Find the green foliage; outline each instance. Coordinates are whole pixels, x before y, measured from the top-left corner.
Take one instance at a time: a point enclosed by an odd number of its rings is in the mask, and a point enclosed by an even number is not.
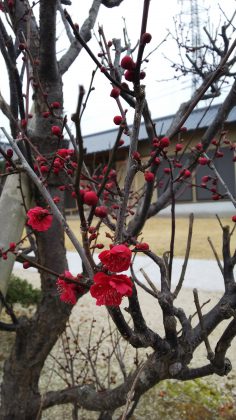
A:
[[[41,297],[41,291],[38,289],[33,288],[31,284],[30,285],[27,281],[13,275],[11,275],[10,285],[9,286],[6,298],[7,302],[11,304],[17,303],[21,303],[22,305],[26,307],[30,305],[33,305],[38,303]]]
[[[236,407],[231,392],[228,391],[226,386],[217,386],[215,381],[209,382],[203,379],[197,379],[184,382],[172,380],[162,381],[143,396],[135,413],[137,419],[145,418],[149,420],[153,418],[161,418],[164,420],[197,420],[201,419],[208,420],[219,420],[223,419],[232,420],[236,418]],[[232,378],[234,384],[235,378]]]

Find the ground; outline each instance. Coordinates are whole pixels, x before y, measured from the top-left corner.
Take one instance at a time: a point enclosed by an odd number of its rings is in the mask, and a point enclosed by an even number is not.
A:
[[[153,420],[161,418],[168,420],[197,420],[201,417],[205,420],[225,419],[232,420],[236,418],[236,340],[234,340],[228,354],[233,366],[233,370],[227,378],[222,378],[215,375],[208,378],[182,383],[174,381],[166,381],[159,384],[143,396],[133,418],[138,420],[143,418]],[[80,348],[86,348],[91,322],[96,319],[93,329],[96,333],[95,342],[102,328],[105,327],[105,331],[109,331],[109,327],[105,308],[96,306],[94,301],[88,293],[73,309],[71,319],[71,326],[75,329],[80,325]],[[218,221],[214,219],[197,219],[195,223],[191,258],[212,258],[212,254],[206,237],[210,234],[220,255],[221,243],[221,231]],[[145,241],[149,243],[152,249],[160,254],[168,249],[168,243],[170,228],[170,221],[165,218],[154,218],[148,222],[142,235]],[[149,326],[157,330],[161,334],[163,330],[161,313],[156,300],[139,289],[139,296],[141,305]],[[55,372],[60,372],[54,359],[48,358],[42,377],[41,386],[42,391],[53,388],[60,388],[64,386],[62,379]],[[177,229],[176,234],[178,246],[175,253],[179,257],[184,256],[187,233],[187,219],[177,219]],[[185,309],[188,316],[194,313],[193,294],[191,288],[184,288],[179,295],[176,305]],[[63,406],[45,411],[43,419],[48,420],[54,417],[60,420],[71,420],[71,406]],[[218,291],[199,290],[200,303],[210,300],[203,310],[207,310],[218,301],[222,293]],[[1,332],[1,351],[0,355],[1,371],[4,360],[10,349],[13,336],[8,333]],[[14,273],[28,279],[34,285],[39,285],[39,275],[35,272],[17,269]],[[199,365],[207,363],[205,347],[202,345],[195,354],[193,365]],[[224,328],[225,322],[210,337],[210,343],[213,349]],[[133,368],[135,354],[132,350],[128,350],[125,355],[129,368]],[[92,420],[98,417],[95,413],[87,413],[82,411],[79,415],[80,420]],[[118,380],[119,374],[116,366],[112,362],[111,375],[114,381]],[[60,341],[54,350],[54,354],[63,358],[64,354]],[[77,233],[79,232],[79,222],[73,219],[70,224]],[[146,351],[139,354],[139,361],[144,360],[146,356]],[[17,313],[23,313],[27,310],[18,306]],[[229,218],[222,220],[223,224],[232,224]],[[105,353],[110,348],[108,342],[105,346]],[[107,368],[103,365],[100,372]],[[126,305],[125,298],[122,305]]]

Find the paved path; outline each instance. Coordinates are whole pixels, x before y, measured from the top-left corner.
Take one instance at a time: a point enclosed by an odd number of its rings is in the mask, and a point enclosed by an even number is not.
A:
[[[215,260],[209,260],[191,259],[189,261],[185,277],[184,285],[182,286],[189,288],[196,288],[204,290],[221,291],[224,289],[223,278]],[[137,256],[135,260],[135,272],[139,279],[143,281],[143,277],[140,271],[141,266],[150,278],[158,287],[160,284],[160,276],[158,267],[146,256]],[[67,252],[69,266],[69,270],[74,274],[81,272],[81,261],[77,253],[73,252]],[[173,266],[173,285],[175,285],[178,281],[183,263],[183,259],[179,258],[175,258]],[[17,269],[22,268],[21,263],[15,262],[15,268]],[[37,271],[33,268],[29,268],[30,271]],[[98,261],[97,254],[94,259]]]

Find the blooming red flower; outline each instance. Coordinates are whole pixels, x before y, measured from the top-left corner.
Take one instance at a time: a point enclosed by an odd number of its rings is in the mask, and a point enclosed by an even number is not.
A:
[[[73,305],[76,303],[77,299],[76,292],[77,286],[75,283],[71,283],[59,277],[58,278],[56,282],[60,296],[60,298],[63,302],[72,304]],[[76,281],[77,279],[68,271],[64,271],[64,276],[66,279]]]
[[[78,294],[80,294],[84,292],[83,286],[79,283],[79,279],[83,277],[83,276],[79,274],[75,277],[68,271],[64,271],[63,275],[59,275],[61,276],[57,278],[56,284],[58,287],[58,291],[60,295],[60,298],[63,302],[68,303],[74,305],[77,301]],[[70,281],[71,279],[73,282],[72,284]]]
[[[116,274],[108,275],[102,272],[99,272],[94,275],[94,284],[90,287],[90,292],[93,298],[97,298],[96,305],[117,306],[121,305],[122,297],[125,296],[132,296],[132,287],[133,287],[131,279],[127,276],[122,274],[118,275]]]
[[[232,221],[235,222],[236,222],[236,215],[232,216]]]
[[[124,271],[128,269],[130,265],[132,253],[130,249],[126,246],[121,244],[122,245],[116,245],[109,250],[106,250],[100,253],[99,256],[100,261],[111,271],[116,272],[120,272]]]
[[[50,214],[48,210],[38,206],[37,206],[33,208],[32,208],[27,212],[28,220],[28,225],[29,225],[34,229],[38,231],[45,231],[49,229],[52,223],[52,219],[53,219],[52,215]]]

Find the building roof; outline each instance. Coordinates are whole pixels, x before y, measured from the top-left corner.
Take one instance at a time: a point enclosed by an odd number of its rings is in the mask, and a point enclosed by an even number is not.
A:
[[[106,151],[112,148],[115,142],[117,136],[118,128],[109,130],[84,136],[84,147],[86,150],[87,154],[93,154],[91,153]],[[185,126],[189,131],[194,130],[197,128],[204,128],[208,127],[211,122],[215,117],[220,106],[220,105],[214,105],[209,108],[207,107],[201,108],[194,110],[185,122]],[[156,128],[158,135],[164,135],[167,131],[175,115],[176,114],[171,115],[158,118],[153,120],[156,125]],[[142,122],[140,127],[139,140],[144,140],[147,138],[147,134],[144,122]],[[234,107],[229,114],[226,120],[229,123],[236,122],[236,107]],[[124,141],[123,147],[129,146],[129,138],[125,134],[122,138]]]

